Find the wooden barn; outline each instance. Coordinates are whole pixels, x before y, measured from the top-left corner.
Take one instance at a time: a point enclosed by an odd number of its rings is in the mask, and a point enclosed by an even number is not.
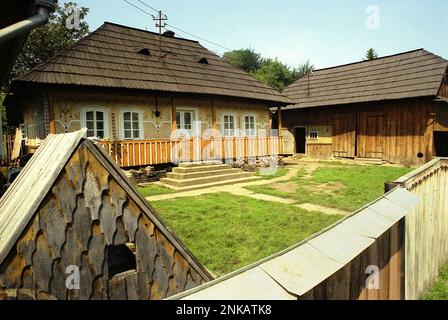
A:
[[[232,153],[229,157],[234,158],[242,156],[263,156],[278,153],[278,134],[271,132],[270,108],[289,105],[290,100],[278,92],[230,64],[195,41],[176,37],[173,32],[167,31],[163,35],[106,22],[98,29],[74,45],[14,81],[7,101],[8,119],[22,128],[26,147],[36,149],[49,133],[65,133],[87,128],[87,136],[102,139],[112,158],[123,167],[141,166],[173,162],[178,140],[187,138],[192,140],[190,161],[219,159],[226,157],[225,153]],[[215,147],[206,149],[211,144]]]
[[[420,165],[436,157],[448,157],[448,80],[447,73],[448,61],[427,51],[420,49],[370,61],[366,61],[315,71],[287,88],[284,92],[295,104],[284,108],[282,112],[283,123],[284,153],[305,155],[311,158],[330,158],[335,157],[382,160],[392,163],[411,165]]]
[[[86,300],[90,299],[131,300],[163,299],[211,280],[211,276],[168,228],[151,207],[128,181],[118,166],[104,153],[103,149],[91,141],[83,139],[85,130],[72,133],[57,135],[50,134],[4,196],[0,199],[0,299],[33,299],[42,300],[53,299]]]

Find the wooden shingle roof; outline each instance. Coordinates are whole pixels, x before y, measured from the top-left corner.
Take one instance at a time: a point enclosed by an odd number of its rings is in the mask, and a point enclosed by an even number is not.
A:
[[[285,96],[246,73],[231,65],[223,59],[205,48],[199,42],[173,37],[162,36],[161,47],[159,34],[106,22],[98,29],[68,49],[62,52],[18,79],[18,82],[32,82],[36,83],[91,86],[115,88],[138,89],[165,92],[227,96],[260,100],[276,103],[282,105],[292,102]],[[204,57],[208,63],[201,63]]]
[[[287,107],[289,109],[339,105],[343,104],[422,97],[436,97],[448,67],[448,61],[434,54],[423,49],[413,51],[407,52],[370,61],[366,61],[324,69],[317,70],[288,87],[283,93],[294,101],[295,105]]]

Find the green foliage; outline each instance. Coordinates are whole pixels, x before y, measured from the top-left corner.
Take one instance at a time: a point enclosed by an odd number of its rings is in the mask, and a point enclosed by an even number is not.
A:
[[[401,167],[359,166],[338,166],[330,165],[330,166],[319,168],[314,171],[311,178],[305,176],[305,170],[301,170],[296,177],[285,182],[291,184],[290,191],[283,191],[289,188],[276,188],[272,186],[255,186],[247,187],[250,191],[294,200],[298,203],[308,203],[330,207],[348,211],[354,211],[358,209],[381,196],[384,192],[384,184],[394,180],[410,172],[413,169]]]
[[[152,204],[158,212],[205,266],[218,275],[222,275],[234,271],[280,251],[318,232],[341,219],[341,216],[331,216],[316,212],[309,212],[296,207],[278,203],[262,201],[242,196],[237,196],[225,193],[219,193],[195,197],[153,202]]]
[[[166,187],[159,185],[155,184],[152,184],[139,188],[140,193],[145,197],[148,197],[162,195],[174,193],[175,191]]]
[[[290,84],[292,84],[295,80],[293,72],[289,67],[277,60],[267,59],[258,70],[254,72],[254,76],[259,80],[272,87],[277,89],[281,91]]]
[[[448,265],[446,265],[441,271],[438,278],[429,291],[424,295],[422,299],[425,300],[448,300]]]
[[[365,54],[364,61],[372,60],[380,58],[379,57],[379,56],[375,49],[371,48],[370,49],[369,48]]]
[[[1,91],[0,89],[0,122],[4,123],[6,120],[6,109],[4,105],[3,106],[3,102],[6,96],[2,89]]]
[[[79,28],[69,29],[66,26],[66,22],[70,15],[68,8],[76,4],[72,2],[66,2],[63,7],[59,6],[54,14],[52,14],[47,24],[32,31],[18,57],[12,73],[13,78],[20,76],[36,66],[42,62],[47,60],[64,49],[68,47],[85,36],[89,33],[89,27],[85,19],[90,9],[84,7],[80,7],[80,24]]]
[[[308,60],[297,68],[292,68],[276,59],[266,59],[252,49],[242,49],[240,50],[236,50],[224,53],[223,57],[231,64],[242,70],[250,73],[259,80],[280,91],[314,70],[314,66]]]
[[[250,73],[254,72],[260,68],[262,64],[262,60],[261,55],[257,53],[252,49],[248,48],[249,49],[244,49],[236,50],[224,53],[223,58],[227,60],[231,64],[240,69]]]

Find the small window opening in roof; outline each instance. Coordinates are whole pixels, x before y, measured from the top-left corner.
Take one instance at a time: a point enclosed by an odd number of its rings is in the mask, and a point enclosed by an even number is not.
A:
[[[115,246],[107,246],[107,260],[109,272],[109,277],[111,278],[115,275],[134,270],[136,270],[136,260],[135,253],[132,251],[135,250],[135,244],[131,243]]]
[[[208,66],[209,63],[207,58],[203,57],[201,58],[200,58],[198,62],[201,64],[207,64]]]
[[[145,56],[150,56],[150,50],[148,48],[145,48],[141,49],[139,52],[138,50],[138,54],[147,55]]]

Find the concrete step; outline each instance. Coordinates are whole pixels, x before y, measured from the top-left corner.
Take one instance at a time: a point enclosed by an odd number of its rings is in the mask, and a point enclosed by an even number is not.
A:
[[[164,184],[169,185],[180,188],[185,187],[194,186],[204,184],[212,183],[222,181],[237,179],[248,178],[253,177],[253,173],[240,171],[234,173],[222,175],[205,177],[189,179],[185,180],[180,180],[169,178],[163,178],[159,180]]]
[[[216,171],[226,169],[231,169],[232,167],[231,165],[227,164],[220,164],[216,165],[205,165],[189,167],[178,167],[173,169],[173,173],[186,174],[191,173],[195,173],[212,171]]]
[[[161,184],[177,192],[182,192],[198,190],[202,189],[206,189],[214,187],[230,185],[234,185],[243,183],[247,183],[251,182],[258,181],[263,178],[255,176],[251,176],[253,177],[235,179],[210,183],[184,187],[177,187],[170,185],[169,185],[162,183]]]
[[[169,173],[167,174],[167,178],[179,180],[185,180],[198,178],[216,176],[220,176],[228,174],[237,173],[242,171],[240,169],[228,168],[224,168],[226,169],[212,170],[197,172],[175,172]]]
[[[182,163],[179,164],[180,169],[181,168],[188,168],[197,167],[210,166],[217,165],[221,165],[224,163],[221,161],[216,161],[212,160],[213,161],[190,162]]]
[[[381,165],[386,163],[387,162],[379,158],[361,158],[357,157],[353,160],[361,164],[372,164]]]

